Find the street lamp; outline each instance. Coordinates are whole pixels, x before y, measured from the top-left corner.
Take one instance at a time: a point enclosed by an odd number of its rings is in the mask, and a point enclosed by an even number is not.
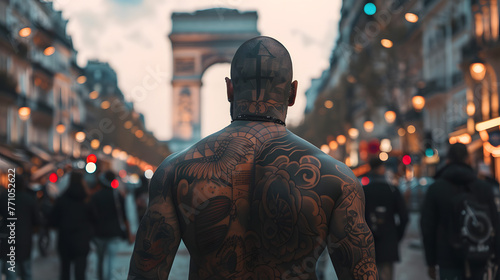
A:
[[[374,128],[374,123],[371,121],[365,121],[363,125],[365,131],[369,133],[373,132]]]
[[[349,136],[353,139],[356,139],[359,135],[359,130],[355,128],[350,128],[348,131]]]
[[[384,48],[388,48],[388,49],[393,47],[393,42],[391,40],[387,39],[383,39],[381,40],[381,44]]]
[[[396,118],[396,113],[394,111],[390,110],[385,112],[384,117],[387,123],[391,124],[394,123],[394,122]]]
[[[419,18],[415,13],[414,13],[409,12],[405,14],[405,18],[408,22],[413,23],[414,23],[418,22]]]
[[[334,104],[331,100],[326,100],[324,103],[324,107],[328,109],[329,109],[333,108]]]
[[[419,95],[415,95],[414,97],[413,95],[412,102],[413,108],[418,112],[419,112],[424,108],[425,104],[425,99],[424,97]]]
[[[62,153],[63,140],[62,139],[63,136],[61,135],[65,132],[66,128],[65,126],[61,121],[56,127],[56,131],[60,136],[60,141],[59,152]]]
[[[24,129],[22,143],[25,145],[27,145],[27,120],[30,118],[31,110],[30,108],[26,106],[23,106],[18,109],[18,113],[19,117],[22,121],[23,125],[23,131]]]
[[[338,135],[336,139],[339,145],[344,145],[346,142],[346,137],[343,135]]]
[[[78,143],[82,143],[85,139],[86,135],[85,132],[81,131],[77,132],[75,135],[75,139]]]
[[[43,52],[45,56],[50,56],[54,54],[55,52],[55,47],[51,46],[50,46],[46,48],[45,48]]]
[[[18,113],[20,118],[22,121],[26,121],[30,118],[31,110],[29,107],[23,106],[18,109]]]
[[[20,37],[24,38],[28,37],[31,33],[31,28],[29,27],[25,27],[21,29],[20,29],[18,33]]]
[[[484,64],[480,61],[476,62],[475,62],[470,65],[470,73],[472,78],[477,81],[481,81],[484,79],[486,72],[486,68]]]

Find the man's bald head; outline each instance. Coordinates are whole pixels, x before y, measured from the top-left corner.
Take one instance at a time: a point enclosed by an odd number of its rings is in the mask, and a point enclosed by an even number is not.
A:
[[[286,106],[286,103],[289,97],[292,80],[292,63],[290,55],[285,47],[278,41],[269,37],[261,36],[249,40],[242,44],[235,54],[231,64],[231,75],[234,91],[234,98],[237,100],[241,99],[249,101],[265,101],[277,102]]]

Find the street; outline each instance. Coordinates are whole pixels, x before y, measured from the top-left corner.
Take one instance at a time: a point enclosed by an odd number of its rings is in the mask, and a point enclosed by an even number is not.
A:
[[[400,246],[401,252],[401,262],[395,266],[395,280],[424,280],[429,279],[426,275],[426,269],[422,249],[420,246],[420,237],[418,227],[418,214],[412,212],[406,235]],[[50,255],[45,258],[38,256],[33,260],[33,280],[51,280],[58,279],[59,267],[59,261],[56,252],[52,251]],[[172,268],[170,279],[177,280],[183,280],[188,279],[189,261],[189,253],[183,243],[181,243]],[[130,257],[133,247],[125,242],[122,242],[117,256],[112,280],[126,279],[129,265]],[[89,254],[87,272],[87,279],[97,279],[97,261],[95,249]],[[332,265],[328,262],[325,270],[326,280],[333,280],[337,279]]]

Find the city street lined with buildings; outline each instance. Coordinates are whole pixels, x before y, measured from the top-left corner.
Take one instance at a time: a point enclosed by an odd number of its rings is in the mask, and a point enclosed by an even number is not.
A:
[[[170,2],[162,23],[170,29],[164,34],[142,22],[155,17],[157,10],[146,1],[130,0],[103,1],[103,9],[117,10],[117,18],[110,17],[110,23],[134,27],[135,32],[124,34],[134,47],[122,46],[122,42],[104,43],[97,40],[96,30],[108,34],[115,32],[102,17],[97,20],[97,4],[78,14],[69,1],[22,0],[0,0],[0,194],[8,193],[13,187],[9,174],[12,170],[26,181],[26,190],[38,208],[29,227],[37,230],[31,251],[33,280],[59,279],[61,265],[57,248],[57,230],[62,233],[62,226],[51,222],[52,207],[68,188],[71,174],[82,174],[78,184],[86,195],[81,195],[82,206],[93,199],[99,191],[108,187],[108,201],[95,201],[108,206],[125,197],[126,220],[130,221],[130,232],[135,234],[148,205],[150,181],[162,160],[202,140],[202,125],[221,121],[203,112],[205,102],[211,110],[233,112],[233,103],[215,104],[203,90],[205,74],[214,64],[230,64],[237,49],[248,39],[274,31],[278,41],[281,32],[297,71],[302,76],[312,64],[325,66],[306,89],[300,88],[310,82],[299,80],[299,96],[305,100],[305,110],[300,109],[300,122],[286,121],[287,129],[306,140],[327,155],[350,167],[362,186],[373,184],[373,158],[386,168],[378,178],[391,183],[401,194],[409,213],[409,223],[400,245],[400,261],[394,264],[394,280],[429,280],[420,223],[420,213],[427,191],[450,161],[447,152],[450,146],[459,143],[466,145],[460,165],[465,165],[473,178],[482,178],[499,195],[500,163],[500,95],[498,91],[500,68],[500,5],[497,0],[337,0],[334,5],[299,4],[339,14],[338,22],[325,22],[321,30],[336,30],[327,37],[312,28],[320,23],[314,11],[305,9],[301,19],[305,29],[288,28],[272,9],[276,5],[295,5],[281,0],[268,6],[265,2],[222,1],[218,3]],[[129,234],[116,243],[116,261],[111,273],[113,279],[126,279],[133,250]],[[190,257],[186,245],[180,244],[169,279],[188,279]],[[91,241],[86,279],[98,279],[98,246]],[[148,99],[167,84],[169,103],[141,110]],[[206,153],[195,150],[188,160],[220,156],[219,144],[206,144]],[[120,207],[111,210],[115,214],[114,225],[119,234],[127,234]],[[224,78],[231,75],[226,71],[215,79],[219,87],[211,89],[226,101]],[[166,45],[159,54],[152,52],[150,37],[160,37]],[[256,48],[255,68],[261,67],[262,57],[274,57],[269,51]],[[171,127],[171,139],[160,140],[156,128],[159,123],[166,129]],[[260,68],[254,84],[272,83],[274,73],[264,76]],[[323,270],[326,279],[337,279],[329,257]],[[109,52],[120,52],[124,49],[135,51],[125,54],[128,68]],[[169,119],[150,118],[152,111],[168,112]],[[330,46],[328,58],[318,60],[320,49]],[[72,21],[77,22],[78,40],[69,31]],[[156,63],[145,67],[141,55]],[[133,79],[123,73],[137,70]],[[102,238],[107,247],[110,237],[104,234]],[[279,16],[289,15],[286,6]],[[91,59],[88,53],[103,54]],[[103,217],[103,213],[89,213],[85,214]],[[256,120],[270,121],[270,115]],[[82,45],[95,50],[79,50]],[[109,170],[111,179],[103,178]],[[8,235],[0,232],[1,241]],[[496,201],[500,212],[500,196]],[[129,77],[133,82],[118,78]],[[74,16],[66,19],[66,12]]]

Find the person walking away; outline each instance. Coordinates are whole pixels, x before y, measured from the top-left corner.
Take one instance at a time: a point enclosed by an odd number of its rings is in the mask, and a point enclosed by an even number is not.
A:
[[[6,239],[0,240],[0,260],[2,264],[2,271],[6,276],[6,280],[16,280],[18,276],[23,280],[32,280],[32,267],[31,258],[33,234],[36,228],[41,222],[40,212],[35,197],[28,192],[28,187],[26,177],[16,173],[14,182],[9,186],[9,190],[0,196],[0,215],[5,219],[12,217],[9,212],[8,208],[9,196],[10,193],[15,193],[15,201],[10,201],[15,203],[13,206],[15,210],[15,242],[15,272],[8,270],[10,266],[8,262],[10,259],[10,247],[14,244],[9,244]],[[3,236],[9,236],[11,230],[8,226],[11,221],[5,220],[2,224],[0,231]]]
[[[292,60],[286,48],[273,38],[262,36],[248,40],[239,47],[231,63],[231,79],[225,78],[232,123],[181,152],[170,156],[158,167],[151,180],[148,209],[140,224],[129,270],[129,279],[167,279],[181,238],[190,252],[189,279],[317,279],[316,270],[317,260],[326,247],[339,279],[378,279],[372,235],[364,220],[364,194],[359,182],[350,169],[286,129],[285,122],[288,106],[294,105],[298,81],[292,81]]]
[[[365,216],[367,223],[373,234],[375,243],[376,263],[379,273],[380,280],[393,280],[394,263],[399,261],[399,244],[403,237],[409,219],[406,205],[404,199],[397,186],[393,186],[386,180],[385,173],[386,172],[385,163],[378,158],[371,158],[369,162],[371,170],[368,175],[369,183],[363,187],[365,195],[365,201],[366,205]]]
[[[124,239],[128,239],[130,243],[133,243],[133,237],[130,233],[128,220],[126,214],[124,198],[118,191],[111,186],[118,183],[115,175],[112,171],[107,171],[99,175],[98,179],[101,189],[94,194],[91,199],[91,203],[98,215],[95,240],[98,260],[98,274],[99,280],[110,280],[114,263],[120,240],[120,238]]]
[[[55,202],[49,216],[49,224],[58,229],[58,251],[60,259],[60,280],[71,279],[71,266],[73,266],[74,272],[73,274],[76,280],[84,280],[87,266],[87,258],[90,247],[90,242],[93,232],[93,227],[98,215],[93,210],[88,203],[88,191],[81,172],[77,171],[72,171],[69,178],[69,185],[65,191]]]
[[[500,223],[491,186],[486,182],[478,179],[469,163],[470,159],[465,144],[457,143],[449,146],[446,165],[436,173],[436,182],[429,186],[425,197],[421,214],[421,228],[426,261],[428,266],[428,274],[432,279],[436,279],[436,268],[439,268],[439,275],[441,280],[452,280],[459,279],[482,280],[486,273],[488,261],[492,261],[498,265],[500,248]]]

